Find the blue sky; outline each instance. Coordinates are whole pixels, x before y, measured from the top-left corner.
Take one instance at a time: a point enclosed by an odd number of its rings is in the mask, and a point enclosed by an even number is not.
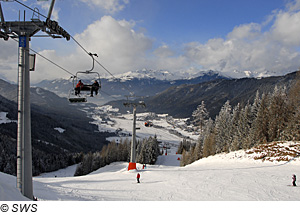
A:
[[[98,53],[100,62],[114,74],[124,73],[131,70],[148,69],[167,70],[172,73],[194,74],[202,70],[216,70],[230,76],[237,77],[243,77],[251,73],[256,76],[271,74],[283,74],[299,69],[300,59],[300,0],[75,0],[56,0],[55,7],[52,18],[56,20],[90,52]],[[82,70],[90,65],[90,58],[72,41],[68,42],[62,39],[40,38],[32,38],[31,47],[70,71]],[[13,41],[6,42],[0,40],[0,76],[12,80],[16,79],[17,62],[17,46]],[[50,79],[68,77],[63,72],[41,59],[37,59],[37,71],[32,73],[32,82],[46,78]],[[25,10],[26,9],[15,2],[1,2],[6,20],[18,20],[18,9]],[[39,8],[40,12],[46,15],[50,1],[19,0],[29,6]],[[2,50],[9,49],[12,54],[8,57]],[[31,18],[33,12],[26,10],[27,19]],[[105,77],[105,71],[98,68]]]
[[[147,33],[160,41],[167,42],[184,43],[192,41],[206,42],[208,40],[215,37],[224,37],[236,26],[245,23],[257,22],[259,23],[265,20],[266,16],[272,13],[273,10],[284,7],[283,0],[263,0],[265,1],[257,0],[176,0],[163,0],[159,1],[155,0],[143,1],[135,0],[121,12],[119,18],[123,18],[144,21],[140,24],[147,29]]]

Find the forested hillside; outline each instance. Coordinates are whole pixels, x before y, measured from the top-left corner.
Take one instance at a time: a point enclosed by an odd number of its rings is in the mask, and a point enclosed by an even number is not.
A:
[[[236,106],[239,102],[243,107],[249,102],[253,103],[257,90],[260,94],[264,92],[267,93],[273,91],[275,86],[281,87],[285,85],[288,90],[296,76],[296,72],[294,72],[284,76],[272,77],[267,77],[259,79],[249,78],[226,80],[224,79],[211,81],[203,83],[177,86],[172,87],[161,93],[156,95],[156,96],[145,99],[145,102],[147,106],[146,110],[157,113],[167,113],[174,117],[183,118],[190,117],[192,113],[202,101],[204,101],[209,112],[210,117],[215,118],[226,101],[229,100],[231,105]]]
[[[103,145],[107,144],[106,137],[109,135],[106,133],[94,132],[98,130],[97,126],[90,123],[90,119],[87,117],[85,112],[78,110],[76,106],[69,105],[66,99],[63,99],[48,91],[38,88],[32,88],[31,92],[32,101],[31,108],[32,141],[33,153],[33,174],[37,175],[42,172],[46,172],[56,170],[81,161],[81,152],[85,152],[101,150]],[[14,100],[16,99],[16,86],[0,80],[0,92],[6,96],[4,98],[0,93],[0,112],[5,112],[7,117],[11,121],[0,123],[0,171],[14,175],[16,174],[16,162],[17,116],[17,104]]]
[[[291,85],[289,90],[284,86],[279,87],[275,86],[272,92],[256,92],[254,102],[243,105],[239,103],[233,106],[228,99],[223,105],[219,113],[213,121],[210,117],[203,101],[193,113],[193,122],[196,130],[199,132],[200,136],[197,144],[190,144],[186,141],[183,142],[179,152],[183,154],[183,158],[181,164],[185,165],[202,158],[219,153],[235,151],[241,149],[248,149],[258,145],[275,141],[300,141],[300,74],[298,73]]]

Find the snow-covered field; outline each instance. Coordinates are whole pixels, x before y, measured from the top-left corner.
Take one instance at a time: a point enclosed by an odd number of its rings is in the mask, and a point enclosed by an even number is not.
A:
[[[199,136],[191,132],[187,131],[188,127],[183,127],[185,119],[174,119],[165,114],[141,113],[137,114],[136,128],[137,128],[136,132],[137,138],[141,139],[147,137],[156,135],[158,140],[164,143],[172,143],[178,145],[183,138],[186,138],[196,142]],[[102,106],[95,109],[91,115],[93,119],[92,123],[98,125],[99,131],[117,132],[118,136],[109,138],[109,140],[117,140],[121,138],[131,138],[133,124],[132,123],[133,119],[133,115],[129,113],[127,114],[118,114],[118,109],[115,109],[110,106]],[[153,122],[154,127],[145,127],[145,121],[149,121]]]

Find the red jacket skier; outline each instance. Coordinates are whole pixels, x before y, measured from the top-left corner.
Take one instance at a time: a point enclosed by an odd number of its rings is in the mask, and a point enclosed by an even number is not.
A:
[[[81,82],[81,81],[80,79],[75,88],[75,95],[81,94],[80,93],[81,88],[85,85]]]
[[[140,180],[139,182],[140,178],[140,174],[138,172],[137,177],[137,183],[140,183]]]

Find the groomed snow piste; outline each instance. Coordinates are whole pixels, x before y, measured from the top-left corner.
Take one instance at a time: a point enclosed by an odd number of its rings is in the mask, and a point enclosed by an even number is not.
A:
[[[156,165],[148,165],[143,171],[141,163],[137,165],[138,169],[137,171],[126,171],[127,163],[121,162],[111,164],[85,176],[73,177],[75,166],[70,167],[66,169],[51,173],[44,174],[38,177],[34,177],[34,194],[40,201],[55,200],[78,200],[107,201],[133,201],[137,200],[164,201],[176,201],[180,200],[191,201],[197,200],[204,201],[210,200],[225,201],[272,201],[276,200],[289,201],[300,201],[300,187],[291,187],[292,174],[300,175],[300,162],[298,158],[293,161],[288,163],[284,162],[274,162],[255,160],[248,155],[243,151],[235,152],[213,156],[197,161],[185,167],[179,167],[178,155],[175,154],[174,147],[167,156],[165,155],[160,156]],[[10,200],[25,200],[15,188],[15,177],[0,173],[1,187],[0,186],[1,201]],[[137,172],[141,173],[141,184],[136,184],[136,176]]]

